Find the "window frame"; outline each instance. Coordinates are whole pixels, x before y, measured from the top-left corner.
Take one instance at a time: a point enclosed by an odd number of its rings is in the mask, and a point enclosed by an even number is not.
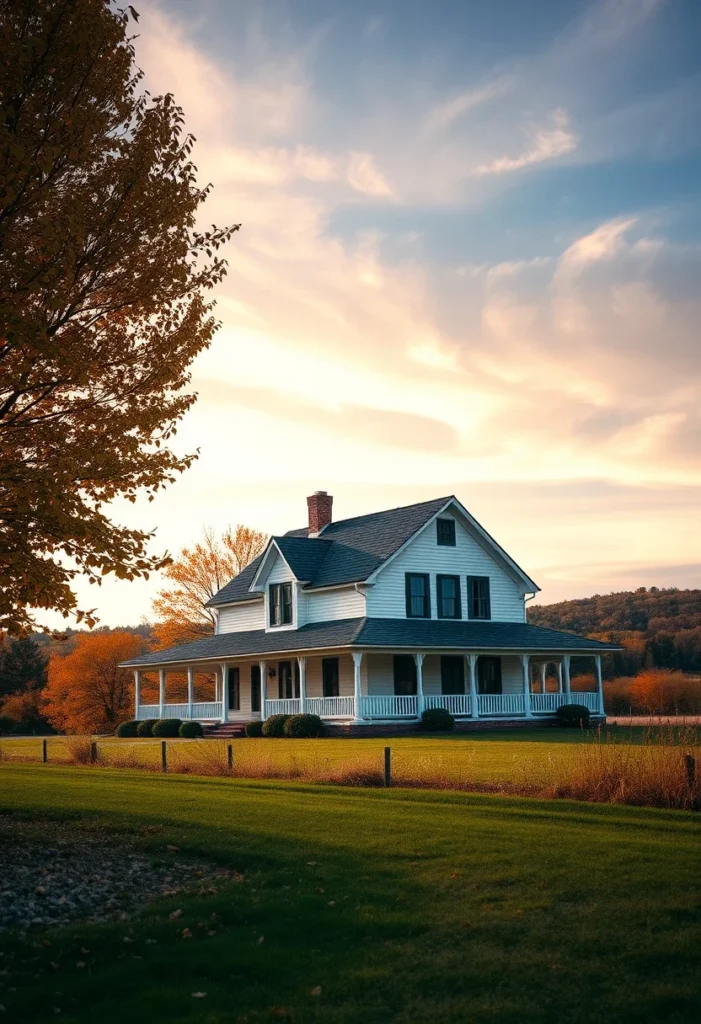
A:
[[[293,625],[294,621],[294,598],[293,585],[291,581],[283,581],[268,584],[268,624],[270,628]],[[285,618],[288,613],[290,618]]]
[[[473,620],[479,620],[484,621],[491,620],[491,599],[490,576],[483,576],[469,575],[466,577],[467,583],[467,618]],[[481,596],[474,589],[486,583],[486,594]],[[484,608],[484,614],[480,613],[483,604]],[[477,606],[477,613],[475,613],[475,606]]]
[[[456,574],[436,574],[436,589],[437,617],[441,619],[456,620],[462,619],[461,586],[461,577]],[[456,594],[454,599],[456,607],[456,614],[450,615],[445,612],[443,602],[444,600],[441,589],[441,585],[443,580],[453,580],[456,584]]]
[[[405,575],[405,591],[406,613],[406,618],[412,618],[431,619],[430,574],[426,573],[406,572]],[[411,581],[414,579],[421,579],[424,583],[423,608],[423,613],[419,614],[415,614],[412,610],[412,602]]]
[[[445,546],[456,547],[456,522],[454,518],[440,517],[436,519],[436,542],[438,546]],[[449,527],[447,540],[441,532],[444,527]]]
[[[327,657],[322,659],[322,696],[325,698],[329,697],[331,698],[340,696],[340,665],[338,657]],[[332,677],[330,680],[327,676],[327,671],[332,671]],[[335,692],[327,692],[327,689],[335,690]],[[329,687],[329,683],[333,684]]]

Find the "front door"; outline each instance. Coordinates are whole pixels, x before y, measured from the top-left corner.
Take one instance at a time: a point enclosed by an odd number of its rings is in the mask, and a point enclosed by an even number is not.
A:
[[[240,711],[240,671],[238,667],[230,667],[227,672],[227,679],[228,701],[227,706],[229,711]]]
[[[465,682],[464,659],[462,656],[447,656],[441,656],[441,691],[442,695],[461,694],[465,694]]]
[[[479,655],[477,662],[477,681],[479,694],[502,694],[502,687],[501,657],[496,656],[487,656]]]
[[[416,663],[413,655],[395,655],[393,659],[394,691],[395,695],[415,695],[417,692],[417,684]]]
[[[285,699],[298,698],[300,694],[299,665],[295,658],[293,670],[293,662],[289,661],[283,661],[278,663],[278,693],[279,699]]]

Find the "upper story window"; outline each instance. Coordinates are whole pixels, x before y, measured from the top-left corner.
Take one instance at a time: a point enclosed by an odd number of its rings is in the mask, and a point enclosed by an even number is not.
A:
[[[439,519],[436,520],[437,530],[437,544],[440,546],[456,546],[456,540],[455,519]]]
[[[429,574],[407,573],[405,577],[406,597],[406,611],[407,617],[431,618],[430,597],[430,579]]]
[[[439,575],[436,578],[437,604],[437,613],[439,618],[458,619],[462,618],[461,606],[460,577],[453,575]]]
[[[467,583],[468,605],[468,618],[473,619],[491,619],[490,590],[490,582],[489,577],[473,576],[467,576]]]
[[[269,626],[275,626],[291,624],[293,620],[293,607],[292,586],[291,582],[269,584]]]

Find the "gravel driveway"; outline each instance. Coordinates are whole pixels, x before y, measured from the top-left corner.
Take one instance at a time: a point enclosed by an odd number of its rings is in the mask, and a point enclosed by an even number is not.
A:
[[[163,845],[163,854],[141,851],[132,837],[92,822],[27,821],[0,814],[0,931],[12,927],[35,930],[63,925],[78,919],[85,921],[123,920],[155,899],[185,891],[206,894],[215,891],[220,885],[240,877],[236,872],[181,856],[177,847]]]

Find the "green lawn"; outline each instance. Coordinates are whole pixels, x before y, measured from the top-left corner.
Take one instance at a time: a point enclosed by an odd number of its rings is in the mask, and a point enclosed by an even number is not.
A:
[[[685,813],[427,791],[341,789],[312,785],[147,774],[139,772],[0,764],[0,810],[49,816],[96,818],[139,833],[156,857],[171,844],[244,872],[244,879],[212,897],[167,900],[133,920],[115,925],[71,927],[51,935],[51,946],[23,944],[7,933],[0,941],[10,973],[0,977],[8,1020],[100,1022],[192,1021],[246,1023],[286,1020],[357,1024],[487,1021],[698,1021],[701,1008],[701,904],[699,897],[701,818]],[[207,936],[195,926],[215,911],[221,919],[215,936]],[[178,906],[185,911],[179,922],[169,922],[168,913]],[[178,937],[184,925],[196,934],[190,942]]]
[[[388,739],[372,738],[305,740],[269,739],[241,739],[233,741],[235,764],[241,773],[263,777],[273,774],[276,768],[305,771],[322,777],[330,769],[352,763],[381,770],[384,746],[391,746],[394,776],[399,784],[403,778],[424,778],[433,785],[445,780],[463,783],[532,783],[536,786],[560,775],[571,765],[573,746],[596,742],[596,732],[535,727],[531,729],[511,729],[454,733],[440,736],[412,735]],[[207,764],[226,762],[226,744],[222,741],[168,740],[169,764],[173,773],[183,768],[206,773]],[[156,740],[124,740],[109,737],[98,740],[99,748],[108,765],[119,757],[131,759],[133,765],[160,766],[160,742]],[[7,759],[23,758],[39,760],[41,756],[41,738],[0,738],[0,754]],[[620,727],[608,732],[619,744],[640,744],[645,733],[645,729]],[[49,762],[67,762],[69,740],[63,736],[48,739]]]

